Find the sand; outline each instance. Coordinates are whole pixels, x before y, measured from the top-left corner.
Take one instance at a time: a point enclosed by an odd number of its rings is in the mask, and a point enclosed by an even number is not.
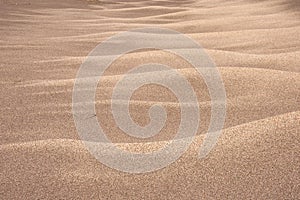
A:
[[[243,0],[238,1],[210,0],[133,0],[88,2],[83,0],[26,0],[22,1],[10,0],[0,0],[0,7],[0,150],[0,199],[300,199],[300,54],[300,7],[296,0],[273,0],[265,1]],[[97,93],[97,116],[110,138],[122,148],[156,150],[164,142],[171,138],[178,127],[179,105],[174,97],[164,88],[154,87],[143,88],[136,92],[132,98],[131,109],[133,119],[143,126],[150,121],[146,110],[155,102],[159,102],[166,107],[171,117],[164,130],[156,137],[149,140],[140,140],[130,137],[118,130],[109,112],[109,96],[115,83],[123,72],[140,63],[148,61],[157,61],[178,67],[196,89],[201,111],[201,126],[193,143],[184,155],[174,163],[160,170],[144,174],[129,174],[112,169],[98,162],[88,151],[77,134],[72,114],[72,90],[77,71],[86,56],[97,44],[118,32],[150,26],[168,28],[184,33],[202,45],[205,50],[215,62],[221,74],[227,94],[227,113],[224,128],[216,146],[205,159],[199,160],[197,154],[209,122],[210,110],[209,96],[204,82],[187,63],[161,51],[148,50],[127,54],[114,64],[107,73]]]

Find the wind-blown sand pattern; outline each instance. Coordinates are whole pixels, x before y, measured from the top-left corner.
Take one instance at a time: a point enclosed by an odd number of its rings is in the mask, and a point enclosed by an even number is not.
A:
[[[300,6],[298,1],[284,0],[255,1],[251,0],[228,1],[224,0],[124,0],[118,1],[108,0],[87,2],[82,0],[26,0],[22,1],[10,0],[0,0],[0,124],[0,182],[0,199],[183,199],[300,199],[300,39]],[[178,161],[158,171],[138,175],[123,173],[107,167],[96,160],[87,150],[78,137],[72,115],[72,90],[77,71],[86,56],[98,43],[119,32],[141,27],[161,27],[173,29],[187,35],[200,43],[217,65],[223,79],[227,95],[227,114],[223,132],[217,144],[206,159],[199,160],[197,154],[209,122],[210,110],[209,96],[204,82],[186,62],[162,51],[149,50],[136,52],[125,55],[113,64],[99,84],[96,103],[98,120],[104,126],[110,137],[119,147],[136,151],[151,151],[157,149],[172,137],[178,127],[179,106],[174,96],[164,88],[151,86],[138,90],[132,97],[131,112],[133,119],[141,125],[149,123],[147,108],[158,101],[167,108],[170,118],[162,132],[150,140],[139,140],[129,137],[118,130],[109,111],[109,99],[113,87],[122,74],[130,68],[147,61],[154,61],[167,64],[176,68],[190,81],[198,95],[201,112],[201,126],[194,142],[189,149]]]

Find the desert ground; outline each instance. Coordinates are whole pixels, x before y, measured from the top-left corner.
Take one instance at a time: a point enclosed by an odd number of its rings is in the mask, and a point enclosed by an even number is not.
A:
[[[266,1],[248,0],[113,0],[90,1],[80,0],[0,0],[0,195],[0,199],[300,199],[300,5],[298,0],[270,0]],[[187,78],[196,91],[201,111],[201,125],[191,146],[177,161],[162,169],[152,172],[140,174],[132,174],[119,171],[106,166],[93,157],[78,136],[72,113],[72,91],[77,72],[86,57],[98,44],[117,33],[143,27],[159,27],[171,29],[183,33],[199,43],[217,66],[224,83],[227,99],[225,124],[217,144],[205,159],[199,159],[197,154],[206,132],[210,119],[210,98],[204,81],[187,62],[167,52],[153,49],[128,53],[112,64],[98,84],[96,99],[96,115],[111,141],[121,148],[131,151],[151,151],[163,148],[163,144],[172,138],[178,128],[180,108],[176,98],[166,88],[155,85],[148,85],[134,92],[130,106],[131,115],[137,124],[145,125],[150,122],[147,111],[152,104],[159,103],[167,109],[168,117],[165,127],[157,136],[149,139],[138,139],[128,136],[118,129],[111,114],[109,100],[114,86],[123,73],[134,66],[147,62],[163,63],[175,68]]]

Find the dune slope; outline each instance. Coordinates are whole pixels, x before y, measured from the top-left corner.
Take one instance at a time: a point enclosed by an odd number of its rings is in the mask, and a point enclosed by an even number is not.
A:
[[[0,199],[164,199],[299,199],[300,189],[300,73],[300,20],[299,5],[296,1],[282,0],[259,1],[249,0],[236,1],[216,0],[122,0],[118,1],[108,0],[95,1],[73,0],[25,0],[21,2],[14,0],[0,0],[0,160]],[[141,125],[149,124],[148,107],[158,102],[168,110],[171,118],[158,136],[148,140],[140,140],[127,136],[118,129],[109,110],[112,88],[123,73],[130,68],[146,62],[157,62],[167,64],[178,69],[192,84],[198,96],[201,113],[201,126],[193,143],[189,149],[178,161],[159,171],[138,175],[123,173],[107,167],[96,160],[88,151],[80,140],[77,134],[72,114],[72,90],[77,71],[86,56],[97,44],[116,33],[142,27],[161,27],[173,29],[188,35],[201,45],[217,65],[225,85],[227,100],[227,113],[223,133],[214,149],[206,159],[199,160],[197,156],[198,149],[202,142],[210,120],[210,98],[206,87],[202,79],[188,63],[163,51],[151,50],[128,53],[114,63],[98,85],[96,99],[97,117],[112,141],[122,148],[137,150],[146,149],[154,150],[160,147],[174,135],[178,127],[180,107],[174,95],[160,87],[152,87],[142,88],[133,95],[130,109],[134,120]]]

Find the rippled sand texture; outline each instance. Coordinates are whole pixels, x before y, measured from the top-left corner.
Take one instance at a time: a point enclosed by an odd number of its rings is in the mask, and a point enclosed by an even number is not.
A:
[[[235,1],[219,0],[124,0],[120,1],[106,0],[95,2],[68,0],[26,0],[22,1],[10,0],[0,0],[0,144],[0,199],[140,199],[300,199],[300,194],[300,53],[300,7],[296,0],[272,0],[266,1],[244,0]],[[157,86],[151,86],[138,90],[132,98],[131,109],[133,119],[141,125],[149,123],[147,110],[153,103],[158,101],[167,108],[171,118],[162,132],[155,139],[142,141],[128,137],[117,129],[109,110],[109,96],[115,83],[126,70],[147,61],[161,62],[179,68],[195,88],[199,98],[202,122],[195,141],[187,152],[176,162],[161,170],[146,174],[135,175],[118,172],[99,163],[86,149],[80,141],[75,128],[71,110],[73,84],[76,73],[85,57],[98,43],[118,32],[149,26],[170,28],[188,35],[201,44],[217,65],[224,81],[227,94],[227,113],[224,131],[213,151],[203,161],[197,158],[198,148],[202,141],[209,122],[210,110],[209,96],[203,81],[187,63],[167,53],[161,51],[147,50],[128,54],[116,61],[103,79],[97,93],[97,116],[110,138],[122,148],[137,150],[154,150],[176,133],[179,121],[179,106],[174,96],[165,89]]]

